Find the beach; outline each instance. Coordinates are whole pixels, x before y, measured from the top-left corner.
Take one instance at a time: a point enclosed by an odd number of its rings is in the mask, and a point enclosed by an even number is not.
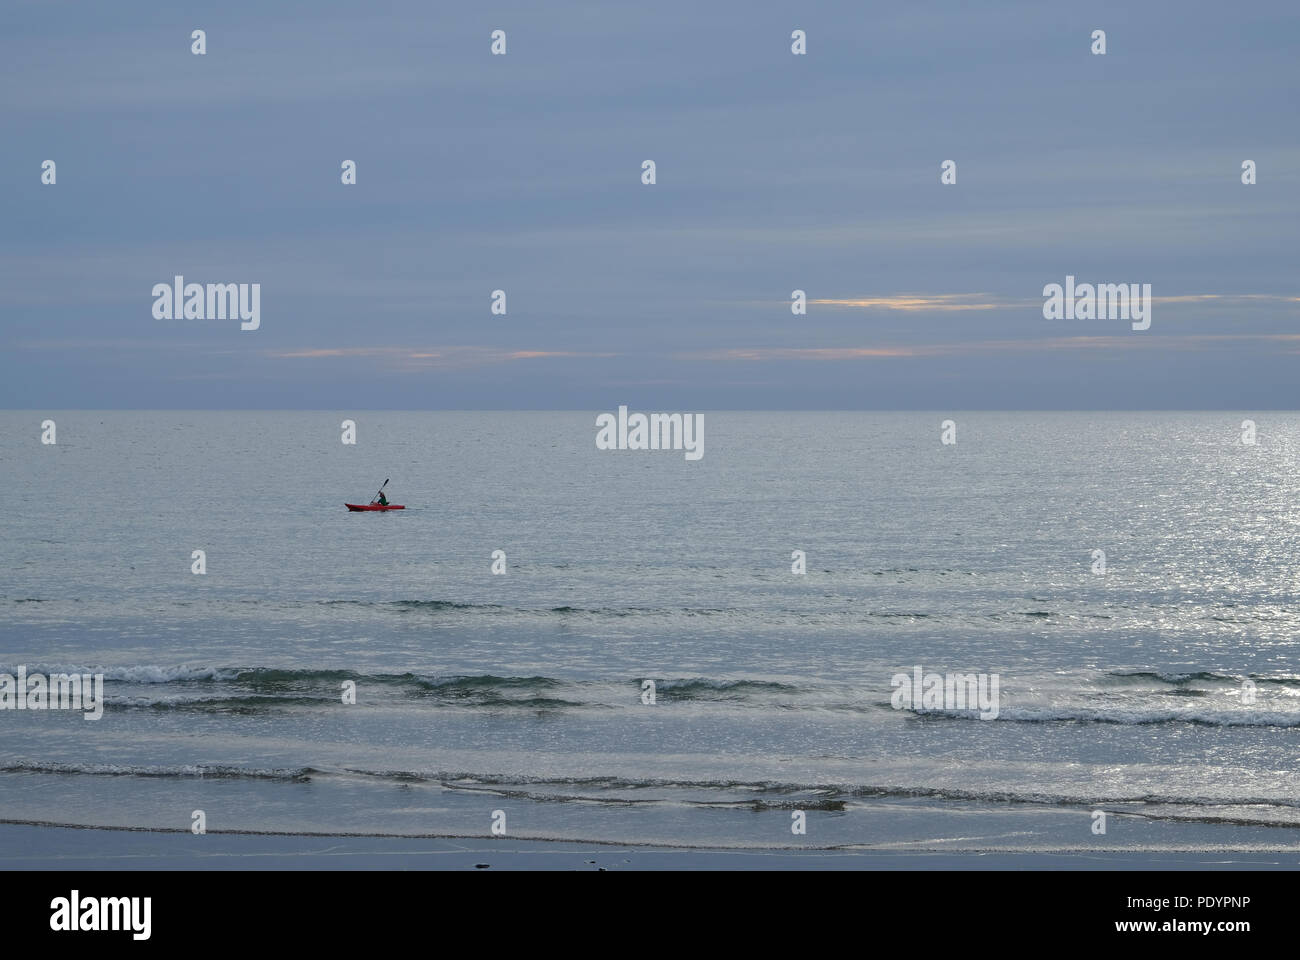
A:
[[[1126,871],[1294,870],[1300,863],[1300,849],[1288,853],[1081,851],[1071,853],[917,852],[844,850],[732,850],[583,844],[578,842],[476,838],[397,838],[230,834],[195,837],[183,834],[0,824],[0,870],[121,871],[158,870],[561,870],[565,871],[670,870],[864,870],[897,871],[1071,870]]]
[[[678,852],[633,857],[634,862],[905,864],[1087,861],[1094,853],[1118,864],[1215,851],[1210,860],[1291,855],[1300,840],[1300,780],[1291,759],[1300,716],[1300,673],[1293,668],[1299,614],[1287,532],[1300,452],[1300,417],[1275,414],[1259,446],[1242,446],[1232,414],[966,414],[957,445],[940,443],[940,417],[923,414],[781,414],[706,412],[708,453],[693,463],[674,451],[598,450],[592,413],[368,414],[359,423],[404,512],[348,513],[372,481],[364,463],[332,433],[342,417],[325,413],[60,413],[59,445],[32,457],[9,413],[1,451],[23,492],[1,547],[0,673],[30,688],[21,708],[0,710],[0,821],[118,829],[81,832],[129,865],[177,832],[186,858],[208,841],[249,846],[243,864],[282,862],[293,835],[338,836],[349,857],[436,858],[411,837],[487,837],[483,851],[525,843],[534,858],[568,863],[554,844]],[[246,496],[269,476],[296,485],[294,498]],[[152,483],[172,496],[145,507],[130,492]],[[87,699],[64,704],[75,676]]]

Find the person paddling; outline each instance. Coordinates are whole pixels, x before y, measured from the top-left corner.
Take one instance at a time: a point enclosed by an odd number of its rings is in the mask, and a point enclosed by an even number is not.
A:
[[[375,496],[369,503],[364,505],[360,504],[344,503],[348,510],[352,512],[401,510],[406,509],[404,505],[391,503],[385,494],[384,489],[389,481],[387,478]]]

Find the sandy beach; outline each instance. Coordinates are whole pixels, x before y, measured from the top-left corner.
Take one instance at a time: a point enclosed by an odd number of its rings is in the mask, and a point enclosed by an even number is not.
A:
[[[419,838],[242,834],[210,834],[200,837],[186,833],[0,824],[0,870],[529,870],[977,870],[1260,870],[1295,869],[1300,863],[1300,852],[1205,852],[1083,851],[1072,853],[938,852],[876,850],[706,849],[607,845],[504,838]]]

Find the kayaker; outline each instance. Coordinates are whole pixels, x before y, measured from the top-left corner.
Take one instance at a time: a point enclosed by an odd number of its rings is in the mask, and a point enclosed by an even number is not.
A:
[[[378,504],[382,506],[387,506],[389,502],[386,497],[381,489],[378,499]]]

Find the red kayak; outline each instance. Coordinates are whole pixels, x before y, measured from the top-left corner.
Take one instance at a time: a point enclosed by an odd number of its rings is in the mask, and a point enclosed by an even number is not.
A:
[[[345,504],[349,511],[374,511],[401,510],[405,509],[404,505],[387,504],[389,505],[371,504],[362,505],[346,503]]]

